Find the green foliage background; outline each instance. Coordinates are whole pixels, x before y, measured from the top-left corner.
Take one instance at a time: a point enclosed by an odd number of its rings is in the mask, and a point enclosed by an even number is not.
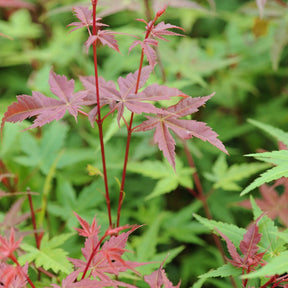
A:
[[[192,174],[197,170],[214,220],[244,227],[253,219],[252,213],[235,204],[248,196],[239,197],[240,193],[261,172],[272,166],[268,163],[256,162],[243,155],[256,153],[259,148],[269,151],[278,150],[277,141],[246,120],[252,119],[287,131],[288,65],[288,13],[274,1],[267,1],[264,18],[260,19],[255,1],[229,0],[219,0],[215,2],[216,9],[208,5],[214,1],[193,1],[204,6],[202,10],[183,8],[168,8],[163,18],[166,22],[184,27],[186,37],[170,37],[168,42],[162,42],[159,47],[160,63],[164,69],[166,85],[179,88],[191,96],[201,96],[216,92],[215,96],[193,118],[207,123],[216,131],[229,152],[230,156],[225,156],[212,146],[199,140],[190,140],[187,144],[195,162],[195,168],[189,167],[183,144],[178,141],[176,174],[152,143],[152,133],[133,134],[121,223],[147,224],[132,238],[131,249],[137,252],[130,258],[134,261],[162,261],[170,250],[170,255],[166,261],[169,276],[175,284],[181,277],[183,287],[191,287],[197,280],[197,276],[222,265],[222,260],[212,241],[209,229],[198,222],[191,214],[196,213],[205,217],[202,205],[186,188],[194,189]],[[89,176],[87,165],[102,170],[97,129],[93,129],[85,118],[80,116],[77,124],[69,117],[59,123],[52,123],[42,128],[20,132],[29,126],[28,122],[14,125],[7,123],[0,149],[1,173],[11,173],[18,176],[17,191],[25,191],[27,187],[40,194],[34,197],[35,207],[42,208],[37,220],[39,225],[49,232],[50,238],[64,232],[70,233],[78,223],[72,212],[76,212],[89,222],[96,214],[104,232],[107,221],[103,182],[100,175]],[[0,32],[14,39],[0,38],[0,110],[1,116],[15,99],[16,95],[31,94],[32,89],[51,96],[47,80],[51,69],[76,80],[76,89],[82,89],[78,75],[93,75],[92,53],[85,54],[84,44],[86,35],[84,30],[70,33],[66,25],[75,21],[71,11],[75,1],[35,1],[35,10],[4,8],[0,10]],[[104,122],[106,150],[113,210],[116,210],[126,138],[126,128],[119,130],[114,116]],[[139,50],[133,49],[128,56],[128,49],[134,39],[126,35],[118,35],[121,55],[104,47],[99,47],[100,75],[111,81],[137,69],[139,62]],[[145,17],[144,4],[140,5],[141,9],[133,10],[134,1],[130,1],[132,10],[125,9],[115,13],[106,13],[103,20],[113,30],[141,36],[144,24],[133,20]],[[79,257],[81,242],[75,235],[63,234],[65,241],[65,250],[49,244],[48,236],[43,244],[50,249],[55,247],[71,257]],[[206,287],[231,287],[228,280],[210,278]],[[3,198],[0,202],[2,220],[13,202],[11,198]],[[164,79],[158,64],[151,80],[163,85]],[[32,248],[31,243],[26,243],[27,257],[35,260],[39,256]],[[150,273],[157,265],[142,268],[144,273]],[[53,267],[62,272],[72,269],[64,263],[65,268]],[[24,202],[22,211],[28,211],[28,203]],[[26,223],[25,230],[31,228],[30,223]],[[108,12],[103,8],[100,13]]]

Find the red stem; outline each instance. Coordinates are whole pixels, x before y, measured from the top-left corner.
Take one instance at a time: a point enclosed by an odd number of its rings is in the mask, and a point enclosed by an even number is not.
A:
[[[95,255],[97,251],[97,250],[100,246],[100,245],[105,238],[107,237],[107,233],[105,233],[99,241],[93,250],[87,263],[85,269],[81,278],[82,281],[85,277],[91,263],[93,258]]]
[[[21,268],[20,270],[22,271],[26,279],[32,288],[36,288],[31,280],[28,275],[26,275],[24,271],[23,272],[22,267],[19,263],[16,258],[12,253],[9,257],[19,268]]]
[[[133,131],[132,127],[134,115],[133,111],[131,114],[129,126],[127,130],[128,130],[125,154],[124,163],[123,167],[121,184],[119,197],[117,213],[117,227],[119,227],[120,223],[120,219],[121,209],[123,201],[124,195],[124,190],[126,175],[128,160],[130,146],[131,136]],[[135,91],[134,93],[137,94],[138,92],[141,74],[144,58],[144,49],[142,48],[139,67]],[[156,14],[155,18],[153,20],[150,25],[147,29],[145,37],[146,40],[148,38],[151,32],[156,21],[162,14]]]
[[[97,103],[98,111],[96,121],[98,126],[99,132],[99,137],[101,149],[101,153],[102,161],[103,171],[105,190],[105,195],[108,212],[109,224],[111,228],[112,226],[111,207],[110,200],[108,184],[108,179],[106,165],[105,150],[104,145],[103,134],[103,130],[102,125],[103,121],[101,118],[100,96],[99,89],[98,74],[97,53],[96,40],[93,44],[94,67],[95,75],[95,83],[96,91]],[[93,35],[97,35],[96,19],[96,12],[97,0],[93,0],[92,2],[93,14],[93,29],[92,33]]]
[[[123,169],[122,174],[121,184],[119,197],[117,213],[117,227],[119,227],[120,223],[120,219],[121,209],[123,201],[124,195],[124,190],[126,175],[128,161],[130,145],[131,137],[133,130],[132,132],[132,127],[134,115],[132,111],[129,126],[127,129],[127,138],[125,154]],[[135,91],[135,94],[139,93],[138,92],[139,86],[141,73],[143,64],[144,56],[144,52],[142,48],[138,74]]]
[[[132,111],[129,125],[127,129],[128,130],[125,155],[123,168],[121,184],[119,197],[117,215],[117,227],[119,227],[120,223],[120,219],[121,209],[123,201],[124,195],[124,190],[126,175],[128,160],[130,145],[131,137],[133,130],[132,126],[133,122],[134,114]],[[144,58],[144,49],[142,48],[139,67],[135,91],[134,93],[137,94],[138,92],[141,74]],[[163,14],[161,13],[162,14],[157,14],[151,23],[146,32],[145,38],[146,40],[149,36],[157,19]],[[147,2],[144,3],[148,4]]]
[[[28,191],[28,196],[29,204],[31,212],[31,216],[33,228],[35,230],[34,235],[36,243],[37,249],[40,249],[40,244],[41,240],[36,230],[37,230],[36,220],[35,213],[33,206],[33,203],[31,194],[29,193],[30,191],[29,187],[27,190],[28,190],[27,193]]]

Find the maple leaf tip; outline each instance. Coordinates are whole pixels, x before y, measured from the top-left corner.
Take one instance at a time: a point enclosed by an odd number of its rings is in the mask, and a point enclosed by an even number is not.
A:
[[[165,5],[164,8],[160,9],[162,10],[157,11],[156,16],[156,18],[158,18],[165,13],[166,9],[167,9],[167,5]]]

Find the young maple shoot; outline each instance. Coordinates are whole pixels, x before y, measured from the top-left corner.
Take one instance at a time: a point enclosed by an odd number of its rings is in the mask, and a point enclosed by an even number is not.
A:
[[[158,42],[155,38],[166,40],[162,35],[182,35],[166,30],[172,28],[181,29],[180,27],[162,22],[155,25],[156,20],[163,12],[156,14],[155,19],[148,23],[142,19],[136,19],[146,24],[146,35],[143,41],[135,40],[129,50],[140,44],[142,48],[142,55],[145,54],[150,65],[143,68],[143,56],[139,68],[136,72],[128,74],[126,78],[119,77],[118,81],[119,91],[113,81],[107,81],[99,76],[97,88],[94,76],[83,76],[79,78],[86,90],[74,93],[74,79],[70,80],[51,71],[49,78],[50,89],[59,100],[47,97],[40,93],[33,91],[31,96],[25,95],[17,96],[18,101],[9,106],[2,120],[1,128],[3,129],[5,122],[17,122],[35,116],[34,123],[29,128],[40,127],[54,120],[59,120],[64,117],[66,110],[77,120],[78,112],[86,114],[80,110],[82,106],[95,106],[88,115],[92,126],[99,111],[95,90],[99,89],[100,106],[109,105],[110,110],[109,114],[117,110],[117,122],[124,118],[123,113],[125,108],[134,113],[138,114],[147,113],[153,116],[145,116],[147,120],[135,128],[131,128],[131,132],[147,131],[155,128],[154,141],[175,170],[175,142],[169,131],[170,129],[182,139],[188,139],[194,136],[208,142],[227,154],[227,151],[215,132],[204,123],[193,120],[183,120],[178,119],[196,112],[203,104],[215,94],[204,97],[192,98],[178,89],[154,83],[140,92],[137,91],[146,84],[150,73],[156,64],[156,55],[154,50],[151,46],[157,46]],[[117,34],[111,31],[105,32],[99,29],[105,25],[101,23],[98,17],[96,25],[98,35],[92,35],[90,30],[92,13],[87,7],[74,8],[75,15],[81,22],[72,22],[69,26],[77,26],[71,31],[84,27],[88,29],[89,33],[88,46],[98,41],[119,52],[116,40],[112,34]],[[179,96],[181,99],[178,104],[171,106],[166,109],[155,107],[150,101],[168,100],[174,96]]]
[[[94,76],[81,76],[80,78],[85,90],[74,92],[74,79],[70,80],[51,71],[49,77],[50,90],[57,98],[51,98],[33,90],[32,95],[19,95],[16,102],[9,106],[2,120],[1,127],[1,132],[6,122],[16,122],[35,117],[33,123],[28,129],[42,126],[54,120],[58,121],[64,117],[67,111],[77,120],[78,113],[85,114],[93,127],[95,122],[98,126],[104,179],[109,222],[109,228],[100,239],[99,234],[99,228],[94,218],[91,226],[77,214],[75,214],[83,229],[77,229],[80,235],[86,237],[85,246],[82,250],[84,260],[70,259],[76,269],[62,283],[63,287],[89,287],[122,286],[131,288],[136,286],[113,279],[110,275],[118,277],[119,273],[129,269],[138,274],[135,268],[146,263],[141,263],[126,261],[122,257],[128,237],[138,226],[120,226],[120,215],[123,198],[131,135],[135,132],[146,131],[155,129],[154,141],[175,170],[175,141],[171,133],[172,130],[180,139],[188,139],[196,137],[208,142],[227,154],[227,151],[215,132],[204,123],[193,120],[181,119],[194,113],[212,97],[214,93],[208,96],[192,98],[178,89],[155,83],[144,87],[157,63],[157,57],[154,48],[158,46],[158,40],[168,41],[164,36],[183,36],[167,29],[173,29],[184,30],[180,27],[162,22],[155,24],[159,17],[164,13],[165,9],[158,11],[152,21],[148,22],[142,19],[136,19],[146,24],[146,31],[144,40],[135,40],[130,47],[129,52],[139,44],[141,50],[139,68],[125,77],[119,77],[116,84],[112,81],[98,76],[97,51],[97,44],[101,43],[118,52],[119,48],[114,35],[119,33],[105,29],[106,24],[101,23],[101,18],[96,18],[96,11],[97,1],[92,1],[92,11],[85,7],[73,8],[74,13],[80,22],[73,22],[67,26],[74,27],[71,31],[86,27],[89,35],[85,44],[87,51],[91,45],[93,47]],[[127,140],[118,205],[116,226],[112,221],[106,164],[102,125],[104,120],[113,112],[117,112],[118,125],[122,119],[127,127]],[[144,280],[152,288],[163,286],[173,288],[173,284],[169,281],[162,266],[149,276],[145,276]],[[179,102],[167,108],[156,107],[153,102],[163,100],[168,100],[175,96],[179,98]],[[140,125],[133,127],[134,114],[143,115],[147,118]],[[100,109],[104,106],[108,106],[110,111],[102,117]],[[130,111],[130,120],[124,117],[125,108]],[[81,110],[84,105],[91,108],[89,114]],[[144,67],[144,59],[145,55],[148,61],[148,65]],[[119,234],[122,229],[130,229],[129,231]],[[109,236],[109,240],[103,241]],[[79,280],[79,274],[83,277]]]

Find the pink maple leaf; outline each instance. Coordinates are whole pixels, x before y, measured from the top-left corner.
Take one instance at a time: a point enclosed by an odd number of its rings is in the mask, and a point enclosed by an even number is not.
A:
[[[94,216],[92,223],[90,227],[89,223],[82,218],[75,212],[74,213],[74,214],[78,220],[81,225],[83,229],[77,228],[75,228],[79,233],[80,236],[87,237],[91,237],[95,235],[98,236],[100,228],[100,226],[97,226],[96,218]]]
[[[1,287],[21,288],[26,287],[27,282],[28,268],[28,263],[26,263],[24,267],[16,266],[9,265],[5,263],[0,263],[0,282],[2,283]]]
[[[182,139],[191,139],[193,136],[199,138],[204,141],[208,141],[222,151],[228,153],[221,141],[217,138],[218,134],[216,133],[209,127],[205,123],[193,120],[177,119],[191,114],[198,111],[198,107],[204,105],[206,101],[214,95],[214,93],[208,96],[191,98],[192,97],[186,97],[178,102],[176,105],[171,106],[166,109],[162,109],[162,113],[159,113],[154,116],[144,116],[148,119],[134,129],[137,131],[147,131],[155,128],[154,138],[154,142],[157,143],[159,148],[175,170],[175,146],[176,144],[170,132],[171,129],[176,135]]]
[[[95,42],[100,41],[103,46],[106,45],[111,48],[117,51],[118,52],[120,52],[118,46],[117,41],[114,36],[116,34],[125,34],[127,33],[113,32],[115,31],[105,30],[101,30],[101,27],[106,26],[110,26],[99,22],[103,19],[99,18],[96,18],[96,31],[95,35],[92,35],[90,28],[93,24],[92,10],[90,10],[86,7],[74,7],[73,9],[74,15],[81,21],[79,22],[73,22],[66,26],[76,26],[70,32],[74,31],[83,27],[86,27],[89,33],[89,35],[88,39],[85,43],[87,53],[90,46]]]
[[[131,52],[131,51],[135,46],[140,45],[143,50],[144,54],[145,54],[150,65],[153,67],[156,65],[156,53],[152,46],[157,47],[158,45],[158,41],[153,39],[149,39],[149,38],[147,39],[142,40],[144,41],[139,40],[135,40],[131,45],[129,48],[129,52]]]
[[[73,22],[67,25],[68,27],[71,26],[76,26],[70,32],[74,31],[83,27],[86,27],[89,33],[91,34],[89,27],[93,25],[92,18],[92,10],[91,10],[87,7],[73,7],[73,11],[75,16],[81,21],[79,22]],[[107,26],[109,26],[105,24],[99,22],[102,20],[102,18],[96,18],[96,27]]]
[[[167,30],[170,29],[179,29],[184,30],[183,28],[170,24],[166,24],[163,22],[161,22],[156,25],[155,24],[156,20],[165,12],[165,8],[161,10],[156,13],[155,18],[148,23],[143,19],[135,19],[138,21],[144,22],[146,25],[146,35],[144,40],[143,41],[137,40],[132,43],[129,49],[129,53],[135,46],[140,45],[142,49],[144,54],[145,54],[150,65],[153,67],[156,65],[156,54],[153,48],[158,46],[158,41],[154,39],[157,38],[162,40],[167,41],[169,41],[167,39],[162,36],[166,36],[171,35],[178,36],[182,36],[184,35],[171,31]]]
[[[119,92],[114,85],[114,87],[107,87],[107,100],[109,99],[111,101],[110,106],[110,110],[118,110],[118,118],[117,116],[118,123],[123,115],[125,107],[132,112],[137,114],[146,113],[160,113],[167,114],[167,111],[163,111],[162,109],[155,107],[152,103],[146,102],[148,101],[169,100],[173,96],[184,96],[185,94],[179,90],[174,88],[170,88],[163,85],[153,84],[147,87],[141,92],[135,94],[135,90],[137,81],[138,73],[138,69],[134,74],[130,73],[124,78],[120,77],[118,80]],[[139,89],[145,83],[148,77],[151,70],[147,65],[146,67],[142,69],[140,80]]]
[[[160,287],[167,288],[180,288],[181,281],[175,287],[173,284],[168,278],[166,275],[165,271],[162,267],[162,265],[161,264],[160,268],[155,271],[154,271],[149,275],[145,275],[144,277],[144,281],[149,284],[150,288],[162,288]]]
[[[287,218],[288,212],[288,178],[283,177],[275,181],[273,185],[264,184],[260,186],[260,193],[263,199],[255,199],[257,204],[263,212],[266,212],[268,217],[272,219],[279,217],[280,221],[288,228],[288,216]],[[237,204],[246,208],[251,209],[251,204],[249,200],[245,200]],[[277,187],[284,186],[284,191],[280,196],[277,191]]]
[[[60,286],[53,284],[53,287],[58,288],[98,288],[113,287],[117,288],[118,287],[137,288],[136,286],[119,281],[111,279],[103,280],[99,280],[83,279],[78,282],[69,284],[65,284],[60,287]]]
[[[244,233],[243,239],[240,243],[239,248],[243,255],[242,257],[238,254],[237,249],[228,237],[217,229],[215,229],[226,242],[229,253],[232,259],[227,259],[233,266],[244,269],[245,272],[248,273],[254,270],[258,266],[264,264],[263,259],[265,252],[257,253],[259,249],[258,244],[260,242],[262,234],[259,231],[258,222],[264,214],[263,214],[250,226],[245,234]]]
[[[121,34],[123,33],[106,30],[99,30],[99,28],[96,35],[90,35],[87,41],[85,42],[86,50],[88,53],[88,48],[95,42],[100,41],[103,46],[106,45],[111,48],[118,52],[120,52],[117,42],[117,41],[114,36],[114,34]]]
[[[167,39],[162,36],[169,36],[167,35],[174,36],[182,36],[184,35],[171,31],[167,30],[170,29],[179,29],[183,31],[185,30],[181,27],[167,23],[166,25],[163,21],[155,25],[151,31],[151,37],[160,39],[165,41],[169,41]]]
[[[154,84],[147,87],[141,92],[135,94],[136,90],[137,80],[139,71],[137,70],[136,72],[128,74],[125,78],[119,76],[118,83],[119,88],[118,90],[114,82],[110,81],[106,82],[103,78],[99,78],[100,105],[110,104],[109,105],[111,112],[117,109],[118,113],[117,119],[118,123],[122,117],[125,109],[126,108],[132,112],[137,114],[146,113],[167,113],[156,107],[151,103],[147,103],[147,101],[155,101],[168,99],[172,96],[185,96],[185,94],[179,90],[174,88],[170,88],[162,85]],[[87,89],[90,103],[96,102],[95,89],[95,81],[94,77],[87,76],[89,77],[81,77],[80,79],[86,89]],[[142,67],[138,88],[141,88],[146,82],[151,71],[151,66]],[[89,116],[92,126],[97,114],[97,110],[95,107],[89,114]]]
[[[68,259],[73,263],[77,269],[78,273],[84,272],[88,261],[93,252],[95,254],[91,262],[89,268],[92,276],[99,279],[103,281],[109,281],[110,277],[106,274],[111,274],[116,275],[129,269],[137,273],[134,268],[147,263],[139,263],[135,262],[127,261],[122,258],[123,254],[127,251],[125,248],[128,238],[128,236],[139,226],[133,226],[129,231],[116,236],[113,236],[108,240],[100,247],[98,237],[95,235],[86,239],[85,246],[82,250],[83,255],[86,260],[72,259]],[[118,227],[117,230],[124,228],[125,227]],[[104,235],[110,235],[108,232]],[[95,248],[97,248],[96,253],[95,252]],[[110,231],[114,231],[113,229]]]
[[[17,241],[15,241],[14,229],[12,228],[11,227],[9,239],[0,235],[0,259],[14,258],[15,256],[12,254],[14,253],[16,249],[18,249],[20,244],[22,240],[22,238],[21,238]]]
[[[74,80],[67,80],[66,76],[61,76],[51,71],[49,78],[49,83],[51,91],[58,97],[58,99],[50,98],[45,96],[39,92],[32,91],[32,96],[24,95],[17,96],[18,101],[11,104],[3,117],[1,125],[1,131],[3,129],[5,122],[12,122],[14,123],[35,116],[34,124],[29,127],[30,128],[41,126],[54,120],[58,120],[64,117],[66,110],[77,120],[78,110],[84,102],[83,101],[87,93],[86,91],[81,91],[73,94],[74,88]]]

